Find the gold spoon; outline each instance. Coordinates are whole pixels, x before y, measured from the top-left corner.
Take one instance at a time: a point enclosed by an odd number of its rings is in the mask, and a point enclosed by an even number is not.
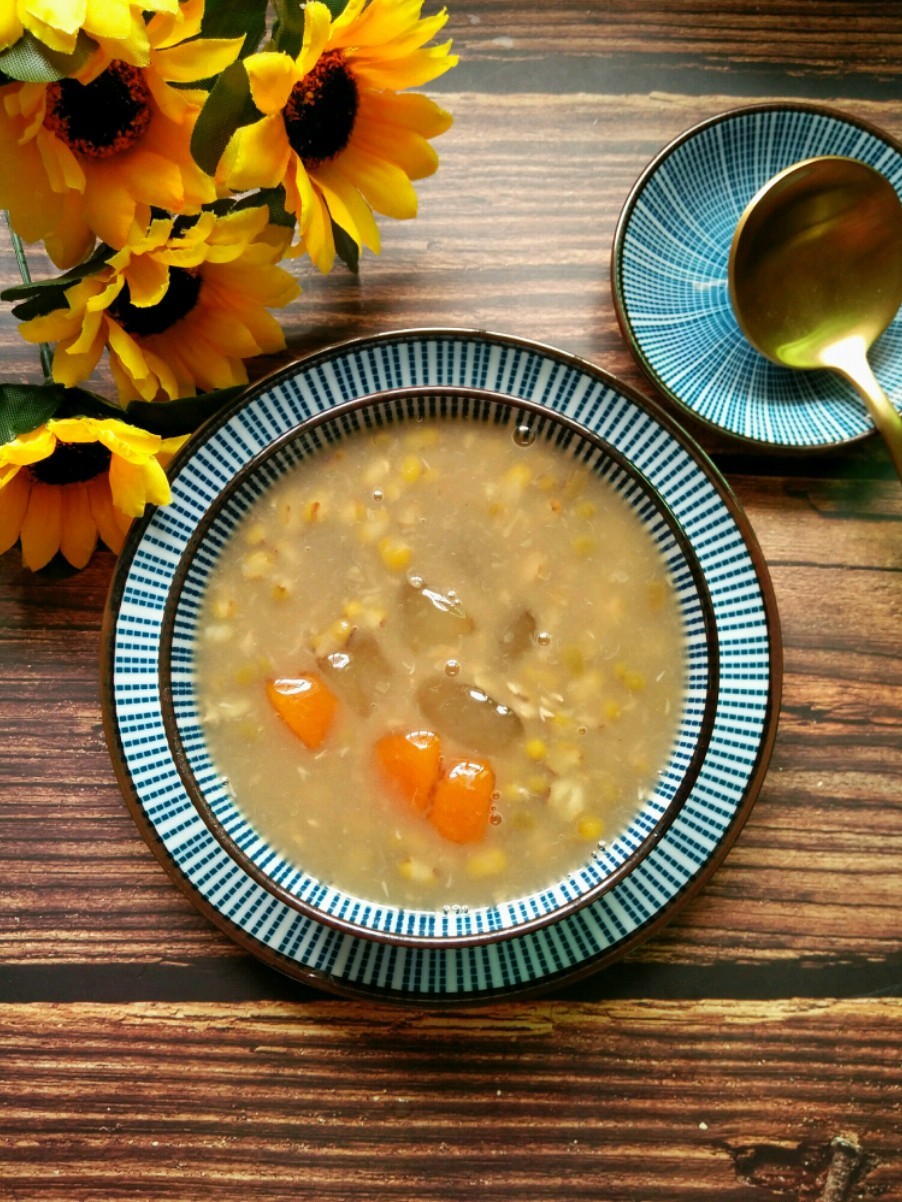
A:
[[[902,204],[888,179],[859,160],[838,156],[822,156],[801,161],[774,176],[749,202],[735,229],[729,260],[730,299],[740,327],[752,346],[773,361],[794,368],[835,370],[859,391],[902,479],[902,418],[878,384],[867,358],[868,349],[893,320],[902,302]]]

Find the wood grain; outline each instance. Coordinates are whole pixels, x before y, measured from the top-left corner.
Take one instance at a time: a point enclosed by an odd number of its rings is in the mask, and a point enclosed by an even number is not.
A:
[[[9,1118],[0,1151],[0,1176],[8,1199],[247,1198],[456,1200],[475,1192],[482,1199],[621,1199],[756,1202],[778,1198],[820,1200],[837,1135],[861,1152],[854,1198],[892,1198],[902,1176],[898,1122],[902,1036],[898,1000],[836,1003],[618,1003],[602,1006],[535,1004],[437,1015],[345,1004],[204,1006],[174,1005],[1,1007],[0,1041],[6,1072],[0,1093]]]

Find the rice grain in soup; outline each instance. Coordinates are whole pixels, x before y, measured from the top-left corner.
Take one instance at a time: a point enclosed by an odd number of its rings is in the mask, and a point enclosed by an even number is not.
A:
[[[370,900],[427,909],[512,899],[551,883],[587,862],[596,846],[623,831],[646,798],[673,745],[685,682],[684,636],[678,604],[661,555],[635,512],[613,487],[571,455],[540,439],[514,438],[507,427],[440,418],[352,434],[283,475],[243,517],[209,578],[196,651],[197,688],[204,731],[214,761],[248,820],[281,855],[324,882]]]

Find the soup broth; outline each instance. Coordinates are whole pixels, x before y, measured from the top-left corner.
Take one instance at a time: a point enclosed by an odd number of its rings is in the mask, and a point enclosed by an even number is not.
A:
[[[610,485],[564,450],[493,424],[437,419],[354,433],[283,475],[243,516],[213,570],[205,593],[195,656],[197,693],[207,745],[239,808],[272,847],[323,882],[374,901],[427,909],[508,900],[549,884],[589,861],[596,846],[622,832],[647,796],[673,744],[685,678],[684,634],[676,598],[659,551],[628,503]]]

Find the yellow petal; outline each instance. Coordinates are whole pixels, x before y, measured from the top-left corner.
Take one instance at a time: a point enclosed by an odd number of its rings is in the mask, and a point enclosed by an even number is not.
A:
[[[166,81],[182,83],[212,78],[220,73],[236,59],[246,38],[242,36],[237,38],[205,38],[158,50],[154,55],[154,68]]]
[[[131,27],[130,4],[123,4],[121,0],[53,0],[46,6],[52,11],[58,13],[64,9],[70,10],[69,20],[75,20],[75,27],[82,23],[93,34],[100,37],[115,39],[127,38]]]
[[[30,570],[37,571],[48,563],[59,549],[62,526],[62,487],[33,482],[28,508],[23,520],[20,533],[23,561]]]
[[[77,30],[67,32],[58,27],[55,21],[48,23],[35,16],[30,16],[27,23],[31,33],[52,50],[65,54],[72,54],[76,48]]]
[[[53,377],[56,382],[68,387],[72,387],[85,380],[91,375],[95,368],[105,345],[105,323],[100,323],[97,328],[92,342],[80,351],[70,350],[70,343],[65,341],[58,344],[55,351],[53,361]]]
[[[427,140],[414,131],[381,124],[371,119],[358,119],[354,132],[354,145],[372,156],[379,157],[400,167],[410,179],[420,179],[434,174],[439,164],[438,154]]]
[[[110,319],[107,323],[107,336],[111,355],[115,355],[141,395],[146,399],[152,399],[156,391],[156,383],[152,384],[153,392],[147,396],[148,382],[151,375],[140,345],[116,322]]]
[[[104,339],[104,334],[102,329],[103,315],[101,311],[88,309],[84,313],[81,332],[66,348],[68,353],[81,354],[95,350],[98,358]],[[99,337],[100,349],[96,346]]]
[[[304,7],[304,25],[302,46],[297,63],[300,74],[305,75],[311,71],[325,49],[331,32],[331,13],[326,5],[315,0]]]
[[[430,17],[420,19],[422,0],[372,0],[360,12],[359,17],[352,21],[340,20],[335,22],[330,46],[337,48],[374,48],[384,57],[397,57],[424,45],[448,22],[448,12],[444,9]]]
[[[166,263],[149,255],[140,255],[133,258],[123,273],[129,289],[130,302],[137,307],[150,307],[160,303],[168,290],[170,281],[169,269]]]
[[[0,50],[10,47],[23,36],[24,30],[14,9],[13,5],[9,4],[0,9]]]
[[[97,527],[100,538],[114,552],[121,550],[123,534],[114,512],[108,475],[104,474],[95,478],[87,484],[91,515]]]
[[[305,222],[302,241],[303,248],[320,271],[326,275],[334,266],[335,251],[334,241],[327,207],[319,191],[314,188],[301,162],[297,159],[298,167],[296,177]]]
[[[399,58],[389,58],[376,53],[371,59],[355,55],[353,59],[353,71],[360,84],[365,87],[377,90],[384,88],[398,91],[413,87],[419,87],[437,78],[457,64],[458,57],[449,53],[451,42],[442,45],[418,50]]]
[[[179,5],[157,5],[158,10],[147,26],[149,42],[154,49],[161,49],[196,36],[200,33],[204,10],[204,0],[185,0]]]
[[[160,444],[160,437],[139,427],[111,419],[98,424],[98,440],[112,452],[113,456],[138,465],[158,452]]]
[[[446,131],[453,123],[453,117],[427,96],[417,93],[396,94],[392,92],[366,92],[361,106],[368,118],[383,126],[390,125],[415,131],[425,138],[433,138]]]
[[[192,316],[192,340],[198,335],[208,344],[229,357],[251,358],[262,352],[246,327],[236,320],[236,315],[231,307],[227,309],[198,308]]]
[[[332,218],[354,239],[358,246],[364,245],[378,255],[380,248],[380,236],[372,211],[355,187],[349,184],[334,164],[325,164],[317,169],[317,181]]]
[[[38,137],[35,142],[41,157],[42,163],[51,187],[56,193],[64,193],[69,190],[84,191],[85,173],[71,149],[59,139],[54,137]]]
[[[243,61],[248,76],[252,98],[257,108],[265,115],[279,114],[285,106],[292,90],[299,77],[298,70],[293,60],[287,55],[275,52],[263,52],[250,55]],[[310,11],[315,5],[308,5],[305,11],[305,34]]]
[[[98,534],[97,525],[91,513],[88,489],[83,483],[67,486],[63,500],[62,519],[62,531],[60,541],[60,551],[68,562],[77,569],[83,568],[89,561],[96,545]]]
[[[182,447],[189,441],[190,435],[182,435],[163,439],[160,450],[157,458],[162,467],[167,467],[173,458]]]
[[[144,77],[154,101],[161,112],[169,121],[177,125],[182,125],[197,108],[188,90],[171,87],[156,71],[152,70],[145,73]]]
[[[61,198],[50,186],[37,145],[33,142],[18,144],[19,132],[17,123],[9,119],[4,106],[0,103],[0,144],[4,149],[4,168],[0,172],[0,206],[8,211],[13,228],[26,242],[34,242],[44,237],[56,225],[61,209]]]
[[[144,473],[140,464],[129,463],[125,460],[114,456],[110,464],[109,479],[113,506],[131,518],[142,516],[146,503],[145,482]]]
[[[114,168],[96,170],[99,165],[95,164],[95,168],[87,174],[84,198],[84,213],[86,221],[103,241],[117,249],[140,235],[136,202],[126,186],[123,176]]]
[[[408,177],[401,168],[350,144],[340,156],[340,167],[343,175],[358,188],[373,209],[387,216],[398,219],[414,218],[417,212],[417,197]]]
[[[222,167],[226,171],[225,184],[232,190],[238,192],[260,187],[276,187],[282,182],[288,168],[291,151],[280,112],[238,130],[230,141]]]
[[[53,452],[56,446],[56,438],[45,425],[32,431],[21,434],[14,439],[0,447],[0,464],[9,464],[17,466],[25,466],[48,458]]]
[[[29,343],[56,342],[76,336],[81,326],[81,317],[70,309],[58,309],[22,322],[19,327],[19,333]]]
[[[158,391],[162,391],[171,400],[177,399],[183,394],[182,390],[183,386],[167,360],[158,355],[147,346],[144,347],[144,354],[151,374],[151,379],[155,381]],[[189,389],[188,395],[194,390]],[[152,396],[146,399],[156,399]]]
[[[18,540],[23,519],[27,510],[32,486],[30,476],[24,472],[19,472],[0,489],[0,555],[9,550]]]
[[[59,216],[52,230],[44,238],[46,250],[57,267],[64,269],[83,261],[93,249],[96,240],[95,236],[86,223],[83,216],[81,194],[76,192],[64,195],[61,199]]]
[[[71,417],[73,418],[49,419],[46,425],[47,430],[62,442],[83,444],[97,441],[100,424],[96,419],[88,417]]]
[[[142,466],[144,478],[144,486],[147,502],[156,505],[167,505],[171,499],[171,493],[169,481],[166,473],[155,457],[145,462]]]

